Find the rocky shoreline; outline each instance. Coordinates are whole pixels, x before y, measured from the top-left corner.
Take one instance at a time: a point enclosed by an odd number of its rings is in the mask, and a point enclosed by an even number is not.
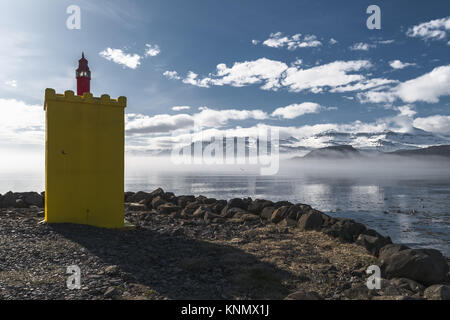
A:
[[[392,243],[391,239],[353,220],[333,218],[307,205],[248,198],[223,200],[187,195],[177,196],[160,188],[152,192],[125,192],[125,218],[137,228],[130,230],[110,230],[71,224],[49,225],[40,223],[43,218],[44,194],[35,192],[19,193],[8,192],[0,197],[0,299],[294,299],[393,299],[450,299],[449,259],[435,249],[412,249],[402,245]],[[82,290],[66,289],[66,266],[79,265],[82,271]],[[368,290],[366,269],[371,265],[380,265],[382,278],[381,289]]]

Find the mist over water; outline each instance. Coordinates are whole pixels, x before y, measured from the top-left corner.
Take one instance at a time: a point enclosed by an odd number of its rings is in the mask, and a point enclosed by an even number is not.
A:
[[[126,156],[125,191],[151,191],[159,187],[179,195],[185,194],[202,195],[219,199],[228,199],[236,197],[246,197],[270,199],[274,201],[288,200],[294,203],[306,203],[333,216],[353,219],[366,224],[384,234],[390,236],[394,242],[402,243],[415,247],[431,247],[441,250],[446,256],[450,256],[450,160],[436,159],[431,161],[413,160],[403,157],[343,160],[281,160],[279,174],[271,176],[261,176],[258,165],[239,164],[231,165],[208,165],[202,164],[174,165],[169,158],[136,156]],[[18,192],[44,190],[44,163],[42,155],[22,154],[6,161],[4,157],[0,167],[0,194],[10,190]]]

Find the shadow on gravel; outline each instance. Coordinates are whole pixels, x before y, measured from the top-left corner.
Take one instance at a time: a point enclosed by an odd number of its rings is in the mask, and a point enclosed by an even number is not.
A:
[[[283,285],[288,278],[292,278],[291,274],[278,268],[271,264],[261,262],[255,257],[243,251],[230,246],[225,246],[188,238],[183,235],[160,234],[143,228],[129,231],[123,231],[104,229],[81,225],[63,224],[50,226],[53,230],[66,238],[83,246],[92,254],[97,256],[108,265],[117,265],[121,272],[119,277],[130,283],[138,283],[147,286],[170,299],[283,299],[289,292],[288,288]]]

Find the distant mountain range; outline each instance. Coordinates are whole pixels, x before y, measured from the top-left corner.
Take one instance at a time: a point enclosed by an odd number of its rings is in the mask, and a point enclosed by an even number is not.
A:
[[[305,160],[314,159],[351,159],[368,157],[370,154],[365,153],[358,150],[349,145],[344,145],[340,146],[334,146],[316,149],[311,151],[303,157],[295,157],[291,159],[307,159]],[[450,145],[443,145],[441,146],[435,146],[419,149],[399,150],[392,152],[379,152],[371,155],[375,157],[383,157],[383,158],[395,156],[402,156],[410,158],[418,158],[443,157],[450,158]]]
[[[333,130],[326,131],[309,137],[298,139],[286,139],[286,144],[281,143],[285,150],[294,150],[297,148],[298,151],[307,149],[312,150],[326,147],[339,146],[352,146],[357,149],[369,152],[373,151],[384,152],[393,152],[399,150],[411,150],[424,148],[432,146],[443,145],[450,145],[450,137],[439,135],[419,129],[415,128],[408,132],[398,132],[388,131],[367,133],[365,132],[354,133],[340,132]]]
[[[446,146],[450,145],[450,137],[429,132],[417,128],[413,128],[408,132],[396,132],[392,131],[372,132],[360,132],[354,133],[342,132],[331,130],[305,137],[289,137],[280,139],[279,150],[280,154],[284,154],[293,157],[301,157],[308,154],[308,157],[315,157],[327,154],[337,157],[357,156],[361,155],[393,153],[399,155],[403,154],[410,155],[420,153],[404,153],[409,150],[419,150],[434,146]],[[140,153],[162,156],[166,156],[171,154],[171,149],[162,149],[160,150],[147,150]],[[254,146],[257,142],[252,138],[246,138],[244,145],[247,153],[250,146]],[[428,155],[434,152],[445,153],[442,148],[423,151]],[[231,140],[236,140],[236,138],[229,138],[225,140],[224,150],[230,146]],[[202,141],[202,147],[203,151],[210,143],[210,141]],[[193,142],[190,148],[194,148]]]

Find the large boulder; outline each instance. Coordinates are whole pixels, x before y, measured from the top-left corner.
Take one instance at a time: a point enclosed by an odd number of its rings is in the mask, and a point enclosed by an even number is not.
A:
[[[199,218],[204,219],[206,214],[207,214],[210,216],[212,216],[212,213],[208,206],[204,205],[200,205],[192,215],[195,218]]]
[[[290,207],[288,206],[284,206],[279,208],[274,211],[273,212],[270,220],[271,220],[272,223],[276,223],[275,224],[280,222],[286,217]]]
[[[425,285],[430,285],[443,283],[449,270],[447,261],[440,251],[433,249],[405,249],[397,245],[388,245],[387,248],[381,248],[379,256],[379,263],[383,276],[389,279],[394,278],[406,278],[414,280]]]
[[[159,205],[157,209],[159,213],[164,214],[170,214],[174,212],[180,212],[181,208],[178,206],[174,204],[169,202],[170,203],[165,203],[161,205]]]
[[[275,207],[271,206],[267,207],[265,207],[260,214],[261,218],[268,220],[271,219],[273,213],[276,209]]]
[[[209,205],[210,208],[213,213],[220,214],[224,207],[226,206],[227,202],[224,200],[219,200],[214,203]]]
[[[155,197],[159,196],[163,198],[165,194],[164,190],[161,188],[157,188],[156,190],[152,191],[149,195],[149,197],[150,199]]]
[[[302,215],[299,220],[297,225],[300,230],[318,230],[320,229],[323,222],[323,219],[321,213],[313,211],[312,212]]]
[[[273,202],[268,200],[261,199],[257,199],[253,201],[248,205],[248,211],[255,214],[260,214],[264,208],[271,206],[273,206]]]
[[[425,289],[424,293],[424,297],[429,300],[450,300],[450,286],[440,284],[442,285],[433,285]]]
[[[124,202],[130,202],[130,200],[129,199],[136,193],[132,192],[125,192],[124,195]]]
[[[141,191],[138,192],[131,195],[127,198],[127,202],[139,203],[140,201],[145,200],[147,201],[148,200],[152,198],[149,193]]]
[[[166,202],[161,196],[157,196],[151,200],[151,206],[149,202],[147,205],[147,206],[152,208],[154,209],[158,209],[159,207],[160,206],[166,203]]]
[[[293,204],[291,202],[287,201],[279,201],[275,203],[272,205],[276,208],[279,208],[283,206],[292,206]]]
[[[331,236],[339,239],[344,242],[353,242],[357,239],[359,235],[366,231],[366,227],[362,224],[349,219],[337,219],[337,221],[329,227],[323,229],[324,233]]]
[[[42,208],[44,205],[44,199],[39,193],[35,192],[27,192],[23,194],[22,193],[22,198],[25,203],[29,206],[36,206]]]
[[[425,288],[424,286],[417,282],[413,280],[405,278],[395,278],[391,280],[390,279],[390,284],[398,289],[402,292],[408,291],[414,294],[421,294],[424,292]]]
[[[188,203],[182,211],[181,214],[183,216],[191,216],[198,208],[202,204],[197,203],[197,201],[193,202]]]
[[[239,207],[230,207],[228,203],[222,210],[220,216],[224,218],[233,218],[236,214],[241,213],[243,213],[247,212],[243,209]]]
[[[183,195],[178,197],[177,198],[177,205],[184,208],[187,204],[191,202],[195,202],[195,196],[191,195]]]
[[[373,230],[370,231],[372,232],[368,232],[364,234],[360,234],[357,239],[356,243],[366,248],[366,250],[370,253],[375,256],[378,256],[379,254],[380,249],[389,244],[392,244],[390,237],[384,237]]]
[[[2,196],[2,198],[1,207],[6,208],[15,208],[16,206],[16,200],[18,199],[18,195],[10,191],[8,192]]]
[[[234,198],[234,199],[229,200],[227,205],[228,205],[229,208],[240,208],[246,211],[248,208],[248,202],[247,202],[242,199],[238,198]]]
[[[290,206],[286,214],[286,218],[290,219],[291,220],[298,221],[302,215],[308,212],[311,208],[306,209],[303,204],[298,204]]]

